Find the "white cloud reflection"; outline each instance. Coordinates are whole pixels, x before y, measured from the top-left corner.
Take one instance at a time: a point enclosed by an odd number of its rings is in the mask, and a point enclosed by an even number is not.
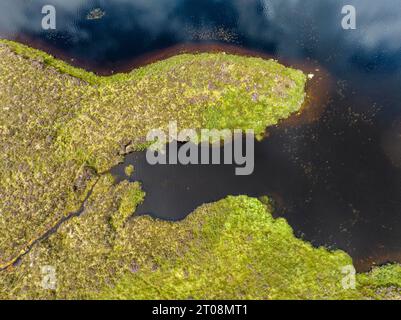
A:
[[[370,50],[378,48],[392,52],[401,50],[401,0],[342,0],[338,1],[322,0],[260,0],[257,6],[258,0],[198,0],[214,3],[230,3],[238,16],[238,25],[241,32],[247,37],[261,43],[276,43],[278,50],[292,51],[296,52],[306,48],[318,50],[328,50],[335,47],[341,41],[352,43],[356,47],[363,50]],[[40,31],[40,10],[35,10],[45,4],[52,4],[66,16],[71,15],[72,20],[58,19],[58,30],[69,33],[78,38],[88,36],[77,29],[73,18],[81,11],[88,8],[88,3],[100,7],[108,2],[103,0],[94,1],[76,0],[0,0],[0,36],[17,34],[24,30],[36,32]],[[180,10],[185,1],[181,0],[113,0],[113,6],[132,9],[136,13],[132,19],[125,17],[117,18],[115,23],[118,28],[127,29],[138,27],[146,30],[155,35],[168,31],[173,32],[185,38],[189,19],[180,16]],[[351,31],[341,29],[341,7],[346,4],[355,5],[357,12],[357,29]],[[121,14],[132,12],[124,9]],[[299,37],[302,28],[303,37]]]

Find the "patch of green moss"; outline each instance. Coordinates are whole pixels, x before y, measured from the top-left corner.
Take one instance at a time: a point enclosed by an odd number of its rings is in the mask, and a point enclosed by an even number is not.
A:
[[[254,129],[256,134],[263,134],[267,126],[276,125],[279,120],[287,118],[292,113],[297,112],[300,108],[305,96],[304,88],[306,80],[306,76],[300,71],[287,68],[272,60],[265,61],[257,58],[253,58],[239,68],[235,64],[241,57],[233,57],[230,63],[225,66],[225,72],[231,72],[237,78],[242,80],[237,83],[230,83],[225,85],[224,91],[220,93],[220,98],[209,105],[205,114],[205,121],[208,128],[215,129],[236,128],[245,130],[250,128]],[[219,81],[225,82],[221,79],[215,79],[219,85]]]
[[[385,266],[379,267],[375,267],[372,271],[367,274],[360,275],[359,278],[360,282],[364,283],[368,283],[369,285],[373,285],[377,287],[390,286],[396,286],[401,288],[401,266],[397,264],[390,264]]]
[[[137,204],[142,202],[144,197],[144,193],[142,192],[138,183],[136,183],[129,186],[125,192],[121,196],[120,203],[117,211],[114,212],[111,217],[111,224],[113,228],[117,230],[121,228],[125,223],[130,216],[135,212]]]
[[[378,268],[368,274],[357,274],[355,289],[343,287],[344,268],[352,266],[352,259],[342,251],[331,252],[323,248],[314,248],[309,244],[295,237],[289,225],[282,219],[273,219],[266,206],[255,199],[243,196],[227,198],[216,203],[202,206],[184,221],[179,223],[184,230],[188,228],[192,230],[191,240],[187,243],[184,251],[174,255],[155,259],[155,264],[126,274],[116,285],[107,288],[95,298],[107,299],[397,299],[401,299],[400,265]],[[371,286],[380,286],[381,290],[371,291]],[[158,221],[154,221],[152,228],[157,228]],[[164,228],[169,228],[169,224],[165,223]],[[174,239],[165,239],[174,243]]]
[[[85,208],[82,214],[67,221],[60,226],[59,230],[48,238],[37,243],[27,255],[23,257],[17,266],[8,269],[0,273],[0,285],[2,289],[0,293],[0,299],[23,299],[82,298],[87,297],[89,292],[95,292],[104,286],[127,270],[124,264],[128,265],[127,257],[138,254],[140,248],[127,242],[123,252],[118,249],[119,237],[130,230],[123,227],[123,222],[121,215],[129,215],[125,210],[132,210],[131,215],[138,204],[142,201],[144,194],[141,190],[139,183],[133,183],[123,182],[116,185],[112,176],[104,174],[99,180],[95,186],[91,195],[85,204]],[[55,270],[56,288],[50,290],[44,286],[45,275],[43,271],[43,266],[50,266]],[[114,220],[115,226],[110,223],[116,216],[122,219]]]
[[[383,298],[388,299],[394,299],[401,300],[401,265],[397,264],[391,264],[380,267],[376,267],[371,270],[371,272],[364,274],[358,274],[358,281],[362,287],[362,290],[365,296],[373,297],[371,298],[375,299],[379,299]]]
[[[192,238],[182,253],[155,259],[156,268],[152,265],[126,275],[115,285],[105,290],[99,297],[109,299],[274,299],[315,299],[358,298],[362,297],[357,290],[346,290],[342,288],[342,267],[352,264],[351,258],[341,251],[330,252],[323,248],[315,249],[311,245],[296,238],[288,224],[282,219],[274,220],[263,204],[255,199],[241,196],[239,197],[229,197],[216,203],[202,206],[184,221],[179,223],[182,229],[192,229]],[[154,228],[158,228],[157,224],[164,224],[163,228],[170,228],[168,223],[154,221]],[[170,238],[165,240],[177,242]]]
[[[64,217],[79,208],[94,181],[87,178],[78,190],[73,190],[85,162],[62,160],[57,154],[56,140],[58,131],[63,124],[76,116],[83,96],[90,93],[90,87],[78,79],[61,75],[53,69],[45,67],[37,61],[27,60],[14,53],[5,44],[0,44],[0,210],[1,214],[0,225],[0,269],[10,264],[33,243]]]
[[[100,78],[95,75],[94,73],[86,71],[82,69],[74,67],[61,60],[59,60],[48,54],[40,50],[35,49],[17,42],[12,41],[4,39],[0,39],[0,43],[5,44],[10,48],[17,54],[30,60],[37,61],[47,66],[53,67],[59,72],[63,74],[67,74],[85,81],[92,84],[98,84]]]
[[[285,220],[273,218],[265,205],[256,199],[244,196],[230,197],[215,203],[203,205],[181,222],[169,222],[157,220],[144,216],[127,219],[116,227],[109,223],[114,216],[120,214],[122,206],[132,211],[142,201],[143,195],[138,184],[125,182],[115,185],[111,176],[101,177],[86,205],[82,215],[66,222],[57,233],[42,241],[24,258],[18,266],[0,274],[0,284],[4,289],[0,295],[4,299],[16,298],[95,299],[296,299],[369,299],[398,298],[399,266],[394,266],[392,270],[378,269],[373,274],[358,275],[356,289],[343,288],[343,267],[353,266],[351,258],[342,251],[329,251],[323,248],[314,248],[308,243],[296,238]],[[52,266],[56,272],[56,289],[43,288],[43,266]],[[380,283],[380,290],[371,289]],[[386,274],[385,281],[379,274]]]
[[[130,165],[126,167],[124,171],[125,171],[126,176],[130,177],[133,173],[134,171],[134,166],[132,165]]]

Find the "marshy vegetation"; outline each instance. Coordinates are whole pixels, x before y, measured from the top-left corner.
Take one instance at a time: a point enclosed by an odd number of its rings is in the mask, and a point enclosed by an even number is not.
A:
[[[257,134],[300,109],[305,97],[304,89],[307,78],[301,71],[287,68],[275,61],[221,54],[179,55],[125,74],[103,77],[70,66],[44,53],[13,42],[0,41],[0,155],[1,159],[0,176],[0,253],[2,298],[313,298],[400,298],[400,268],[396,265],[374,270],[371,274],[360,274],[356,289],[346,290],[341,285],[342,267],[352,264],[351,258],[343,252],[316,248],[294,237],[291,228],[283,219],[274,219],[264,203],[245,196],[227,198],[215,203],[202,206],[184,220],[175,223],[133,216],[136,208],[146,197],[139,182],[116,181],[106,172],[131,151],[144,149],[146,131],[156,128],[166,129],[170,119],[176,119],[180,128],[203,128],[254,129]],[[57,287],[53,290],[44,290],[41,284],[43,277],[42,266],[53,265],[57,273]],[[66,221],[53,233],[44,239],[40,238],[61,220],[81,207],[84,201],[83,213]]]

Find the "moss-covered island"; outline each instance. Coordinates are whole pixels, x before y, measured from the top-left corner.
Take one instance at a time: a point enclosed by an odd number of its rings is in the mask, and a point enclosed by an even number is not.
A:
[[[300,109],[304,101],[306,76],[300,71],[284,67],[275,61],[221,54],[184,54],[123,74],[103,77],[75,68],[44,53],[13,42],[0,40],[0,298],[116,298],[131,299],[154,298],[180,298],[331,299],[400,298],[401,272],[399,265],[391,265],[358,275],[355,290],[343,287],[343,268],[352,264],[351,258],[343,252],[314,248],[309,244],[295,238],[289,225],[282,219],[273,219],[266,204],[249,197],[229,197],[213,204],[205,204],[181,222],[171,223],[133,214],[145,196],[139,182],[115,182],[108,170],[122,160],[125,154],[144,147],[146,133],[152,128],[167,128],[169,121],[176,120],[180,128],[207,128],[252,129],[261,134],[266,128]]]

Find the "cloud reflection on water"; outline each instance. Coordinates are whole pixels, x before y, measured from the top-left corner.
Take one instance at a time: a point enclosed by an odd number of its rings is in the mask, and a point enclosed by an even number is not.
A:
[[[68,0],[40,0],[36,1],[16,0],[3,0],[0,4],[0,35],[11,37],[21,33],[40,34],[41,7],[46,4],[54,4],[58,11],[57,32],[74,42],[91,41],[93,32],[103,32],[102,39],[112,39],[114,34],[143,30],[148,38],[156,38],[164,34],[172,34],[177,41],[190,40],[189,28],[209,28],[215,24],[226,23],[228,28],[235,28],[242,38],[256,43],[261,47],[271,45],[279,52],[283,51],[288,55],[299,57],[305,54],[336,51],[348,47],[340,43],[352,45],[354,52],[347,49],[349,59],[355,54],[368,53],[375,50],[390,55],[401,53],[401,0],[388,0],[380,1],[372,0],[326,1],[304,0],[210,0],[206,1],[162,0],[114,0],[112,4],[102,0]],[[95,7],[106,8],[108,19],[107,28],[93,29],[84,21],[87,13]],[[346,4],[355,5],[357,12],[357,29],[345,31],[341,27],[341,7]],[[103,48],[102,53],[107,55],[107,49]]]

